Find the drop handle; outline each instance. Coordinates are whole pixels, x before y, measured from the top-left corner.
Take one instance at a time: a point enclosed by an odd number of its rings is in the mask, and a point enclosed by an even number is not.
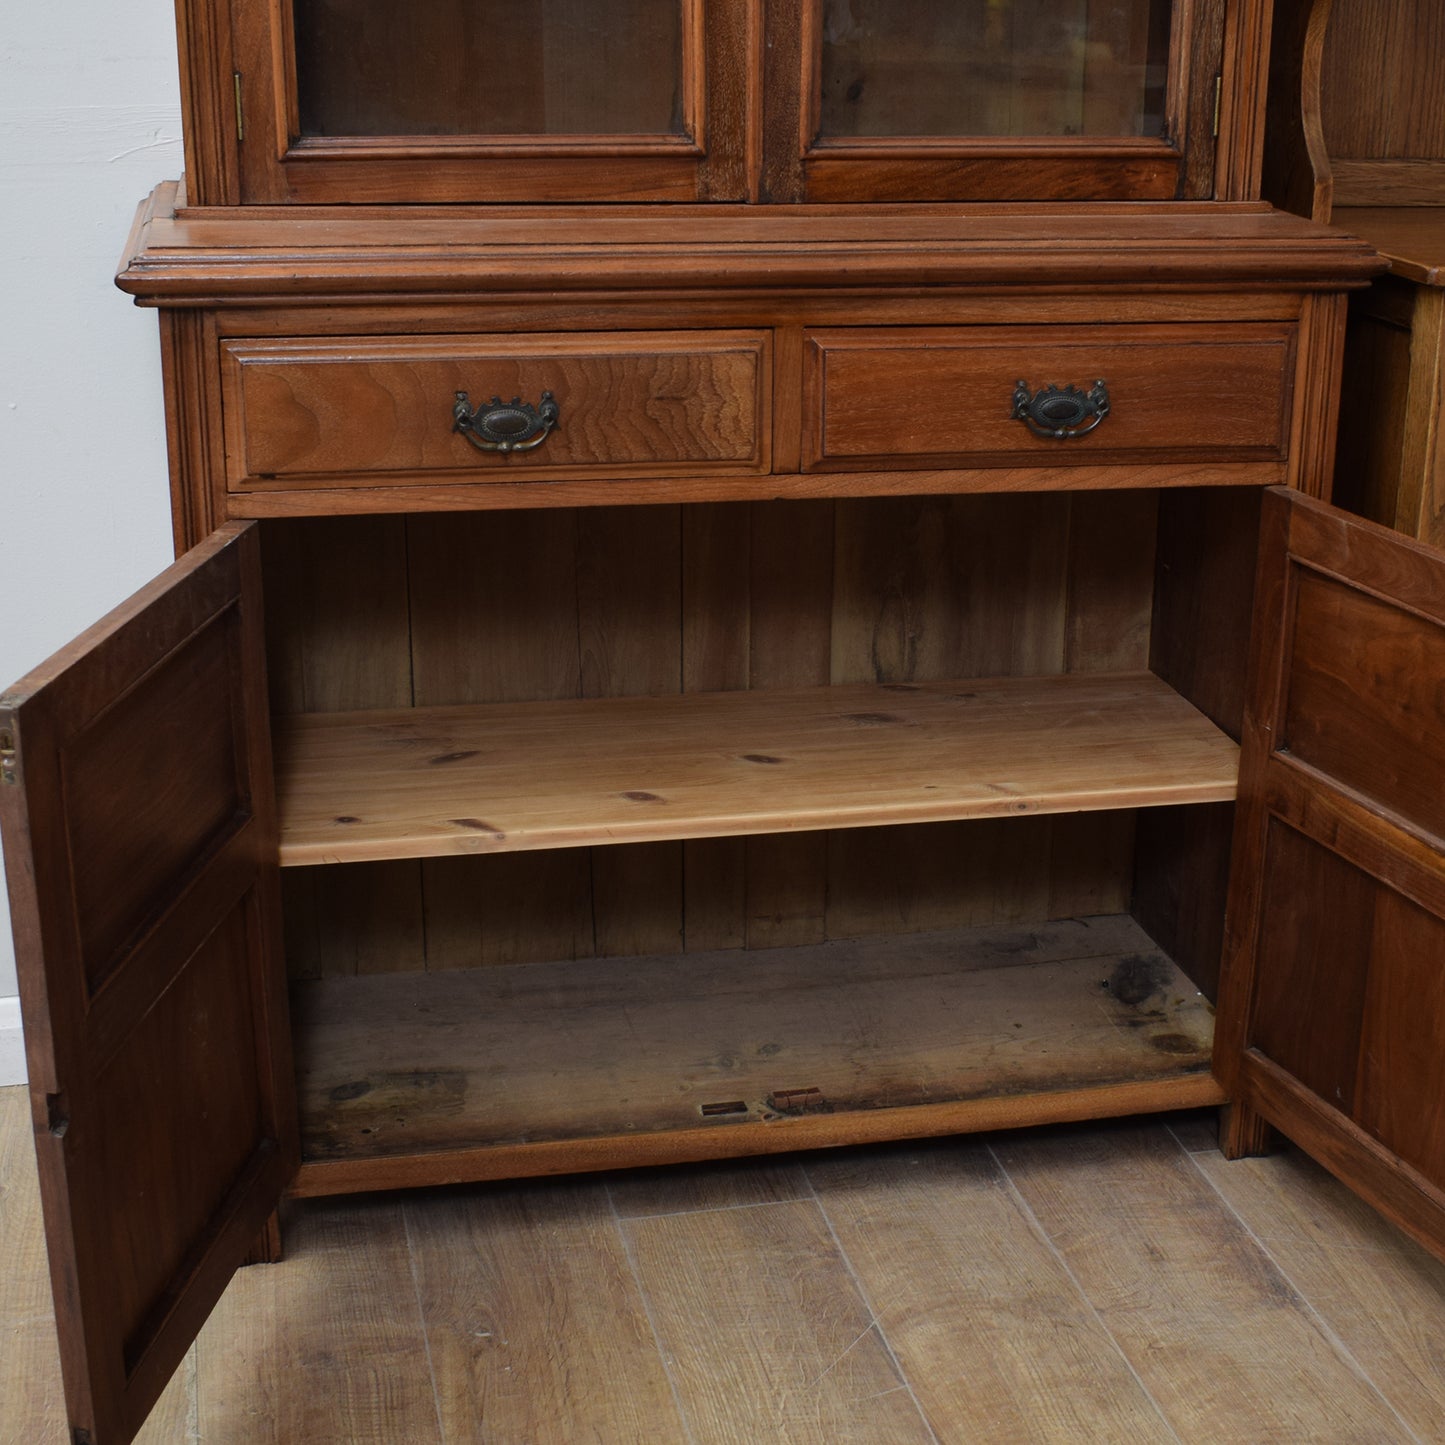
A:
[[[530,451],[541,445],[560,421],[560,410],[552,392],[544,391],[536,407],[517,398],[504,403],[499,396],[493,396],[488,403],[471,406],[467,391],[456,391],[453,412],[453,430],[463,436],[478,450],[505,453]]]
[[[1013,418],[1024,422],[1036,436],[1054,440],[1068,440],[1086,435],[1100,425],[1110,411],[1110,399],[1106,383],[1101,378],[1086,392],[1077,386],[1048,384],[1033,392],[1026,381],[1017,381],[1013,396]]]

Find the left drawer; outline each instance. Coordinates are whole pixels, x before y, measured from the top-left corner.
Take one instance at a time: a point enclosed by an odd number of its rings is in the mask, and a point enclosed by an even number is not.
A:
[[[771,371],[769,332],[737,332],[232,339],[221,342],[227,487],[234,491],[357,485],[423,485],[438,482],[653,476],[695,472],[753,474],[769,470]],[[556,424],[531,448],[483,450],[457,428],[454,412],[460,392],[484,414],[493,397],[540,407],[547,393],[556,411]]]

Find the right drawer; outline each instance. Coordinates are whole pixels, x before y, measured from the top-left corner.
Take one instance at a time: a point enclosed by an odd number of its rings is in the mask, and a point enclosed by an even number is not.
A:
[[[1292,322],[1145,325],[1058,325],[949,328],[861,328],[814,330],[806,334],[802,461],[806,470],[1185,462],[1281,461],[1287,455],[1295,341]]]

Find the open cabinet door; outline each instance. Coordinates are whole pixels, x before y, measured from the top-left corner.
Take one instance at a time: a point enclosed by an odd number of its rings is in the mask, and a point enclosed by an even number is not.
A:
[[[1445,627],[1445,554],[1300,495],[1276,491],[1266,496],[1249,703],[1247,707],[1215,1067],[1230,1096],[1278,1128],[1429,1248],[1445,1257]]]
[[[261,627],[258,536],[247,524],[217,531],[148,587],[0,699],[0,817],[15,929],[37,1152],[68,1413],[75,1445],[120,1445],[133,1437],[271,1212],[295,1166],[294,1099],[278,920],[279,882]]]

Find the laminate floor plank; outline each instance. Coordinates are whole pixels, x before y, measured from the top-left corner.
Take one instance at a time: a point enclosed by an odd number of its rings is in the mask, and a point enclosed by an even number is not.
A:
[[[200,1438],[208,1445],[405,1445],[441,1445],[438,1415],[401,1204],[391,1195],[301,1209],[284,1223],[284,1262],[243,1269],[235,1276],[198,1340],[196,1387]]]
[[[609,1188],[616,1212],[621,1219],[785,1202],[812,1197],[808,1178],[801,1164],[790,1158],[764,1157],[697,1166],[680,1166],[622,1172],[609,1176]]]
[[[985,1143],[971,1141],[813,1157],[807,1169],[826,1215],[941,1443],[989,1441],[1153,1445],[1174,1438],[1132,1369],[1016,1196]]]
[[[1308,1305],[1204,1179],[1164,1125],[1014,1133],[996,1140],[995,1153],[1184,1445],[1215,1445],[1221,1441],[1384,1445],[1413,1439],[1396,1412],[1336,1345]]]
[[[615,1176],[327,1202],[300,1209],[287,1225],[285,1261],[239,1273],[139,1437],[143,1444],[427,1445],[472,1440],[603,1445],[817,1445],[1137,1439],[1232,1445],[1319,1441],[1374,1445],[1445,1440],[1445,1270],[1293,1150],[1228,1165],[1191,1130],[1201,1115]],[[0,1445],[68,1445],[25,1090],[0,1089]],[[1139,1378],[1111,1363],[1099,1330],[1110,1331]],[[1140,1413],[1141,1382],[1173,1427]],[[992,1149],[1020,1193],[987,1163]]]
[[[686,1445],[686,1436],[604,1185],[562,1181],[543,1185],[456,1190],[406,1201],[417,1281],[446,1445],[579,1445],[583,1442],[647,1441],[651,1445]]]
[[[794,1201],[759,1207],[625,1220],[623,1226],[694,1445],[930,1445],[934,1440],[905,1381],[899,1374],[878,1325],[859,1296],[820,1210],[812,1201]]]
[[[1194,1161],[1224,1198],[1422,1440],[1445,1439],[1445,1264],[1427,1254],[1305,1155],[1292,1148],[1266,1158],[1227,1162],[1219,1153],[1200,1153]]]

